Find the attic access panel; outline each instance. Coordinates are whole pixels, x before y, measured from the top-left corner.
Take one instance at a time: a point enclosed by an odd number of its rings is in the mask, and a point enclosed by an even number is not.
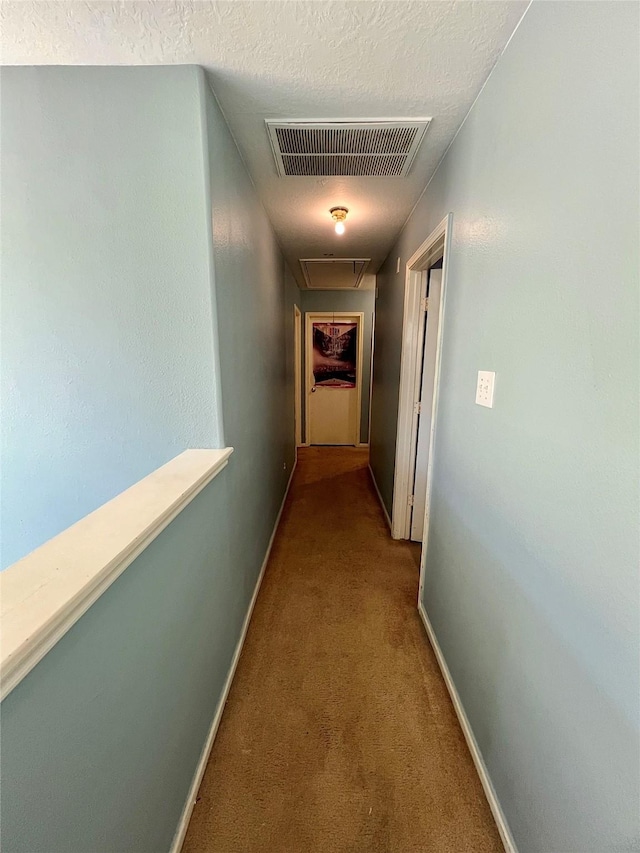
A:
[[[328,290],[337,289],[355,289],[361,285],[363,276],[370,259],[337,258],[339,259],[301,259],[300,262],[305,281],[308,289]]]
[[[266,124],[279,176],[300,176],[403,177],[407,175],[430,122],[429,118],[411,120],[398,119],[361,121],[287,121],[267,120]]]

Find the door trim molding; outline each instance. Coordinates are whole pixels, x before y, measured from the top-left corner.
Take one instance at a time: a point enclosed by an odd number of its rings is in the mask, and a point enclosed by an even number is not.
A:
[[[358,340],[356,374],[357,412],[355,440],[351,446],[360,446],[362,406],[362,373],[363,351],[364,312],[350,311],[333,312],[329,311],[313,311],[305,313],[304,371],[305,407],[305,438],[307,442],[307,446],[311,446],[310,437],[310,395],[311,389],[310,378],[311,372],[308,360],[310,343],[312,339],[311,330],[313,322],[332,321],[342,321],[347,318],[357,318],[358,326]]]
[[[415,463],[417,417],[414,408],[420,377],[418,361],[421,354],[424,332],[424,313],[421,306],[425,285],[423,272],[441,256],[443,260],[441,297],[439,315],[431,428],[427,474],[427,493],[423,542],[423,554],[426,549],[428,530],[435,427],[442,345],[442,330],[447,288],[447,271],[452,219],[451,212],[436,227],[406,263],[404,307],[395,465],[392,516],[392,536],[396,539],[409,539],[411,516],[408,504],[411,476]]]

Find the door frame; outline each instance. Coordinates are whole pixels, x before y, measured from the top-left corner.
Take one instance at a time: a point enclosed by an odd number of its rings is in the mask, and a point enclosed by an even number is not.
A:
[[[420,404],[417,421],[415,451],[411,457],[414,461],[409,481],[413,499],[409,514],[409,540],[422,543],[426,498],[426,476],[430,449],[432,404],[435,381],[435,362],[438,330],[439,326],[439,311],[442,283],[442,268],[436,269],[432,266],[424,273],[428,298],[428,309],[425,314],[422,365],[418,395]],[[419,529],[415,532],[419,535],[414,540],[414,527]]]
[[[305,397],[305,436],[306,444],[310,445],[310,400],[312,371],[309,364],[310,346],[312,346],[312,323],[317,322],[340,322],[347,318],[357,318],[358,328],[357,360],[356,367],[357,416],[356,421],[356,440],[353,446],[359,446],[361,433],[363,342],[364,320],[364,312],[350,311],[333,312],[329,311],[314,311],[305,313],[304,379]]]
[[[449,213],[436,227],[406,263],[405,288],[397,430],[392,517],[392,538],[409,540],[411,523],[410,497],[415,467],[418,419],[415,403],[419,398],[425,324],[422,301],[426,293],[426,272],[432,264],[441,257],[443,261],[441,293],[435,361],[435,371],[427,475],[427,489],[421,566],[420,595],[422,588],[422,574],[428,538],[436,419],[439,390],[443,322],[447,290],[447,273],[453,215]]]
[[[302,366],[302,316],[301,311],[297,304],[293,304],[294,314],[294,426],[295,446],[298,447],[302,445],[302,403],[301,399],[302,387],[302,378],[301,374]]]

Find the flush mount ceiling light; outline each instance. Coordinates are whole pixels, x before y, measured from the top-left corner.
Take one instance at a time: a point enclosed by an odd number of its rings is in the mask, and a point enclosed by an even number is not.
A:
[[[330,209],[331,216],[335,223],[335,228],[336,234],[340,235],[344,234],[345,230],[344,222],[346,219],[348,213],[348,209],[343,207],[338,206]]]

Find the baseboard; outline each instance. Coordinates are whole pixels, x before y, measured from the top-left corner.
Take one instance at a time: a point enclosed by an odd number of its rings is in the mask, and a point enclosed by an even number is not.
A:
[[[370,463],[368,467],[370,475],[380,503],[382,509],[387,523],[390,531],[391,531],[392,527],[391,520],[389,516],[384,503],[374,475]]]
[[[367,442],[361,443],[363,442],[356,444],[356,447],[361,448],[369,448],[369,443]]]
[[[252,614],[270,555],[275,537],[294,474],[297,462],[296,457],[268,545],[257,582],[248,609],[221,696],[217,706],[211,726],[197,766],[185,805],[169,853],[180,853],[185,839],[189,823],[196,799],[215,739],[245,640]]]
[[[418,610],[436,658],[473,760],[495,821],[505,849],[506,853],[518,853],[515,843],[491,780],[465,711],[433,629],[422,602],[418,602]]]

